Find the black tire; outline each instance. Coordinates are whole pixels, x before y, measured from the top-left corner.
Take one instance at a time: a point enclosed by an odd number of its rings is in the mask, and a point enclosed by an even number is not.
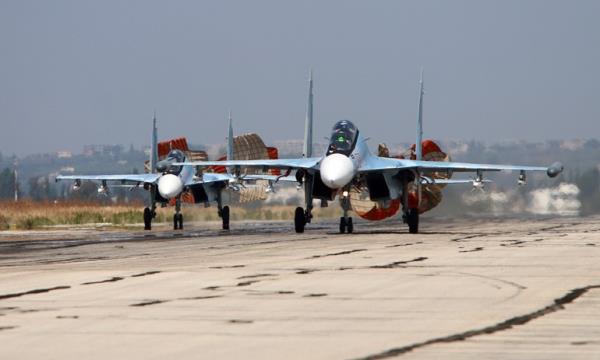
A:
[[[418,233],[419,225],[419,216],[418,209],[409,209],[409,211],[407,217],[407,221],[409,228],[409,233],[413,234],[417,234]]]
[[[304,231],[305,226],[306,222],[306,218],[303,207],[297,207],[295,210],[294,222],[295,228],[296,233],[303,233]]]
[[[340,219],[339,229],[341,234],[345,233],[347,226],[346,218],[342,217]]]
[[[148,208],[146,207],[144,210],[143,214],[144,226],[144,230],[151,230],[152,215],[152,211]]]
[[[351,217],[350,216],[347,220],[346,229],[348,234],[353,233],[353,221]]]
[[[229,230],[230,228],[229,222],[230,218],[230,210],[229,206],[224,206],[221,212],[222,222],[222,226],[223,230]]]

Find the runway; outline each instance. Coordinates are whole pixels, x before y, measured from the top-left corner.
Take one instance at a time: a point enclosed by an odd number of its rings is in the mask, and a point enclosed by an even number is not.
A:
[[[305,234],[295,234],[289,222],[233,222],[231,232],[219,231],[217,223],[186,224],[185,230],[177,232],[164,228],[147,232],[135,229],[68,229],[33,232],[0,232],[0,359],[124,358],[129,359],[245,358],[302,359],[473,359],[490,358],[513,359],[600,359],[600,217],[586,218],[501,219],[423,219],[421,234],[411,236],[400,222],[357,223],[355,235],[337,235],[337,223],[324,221],[309,225]]]

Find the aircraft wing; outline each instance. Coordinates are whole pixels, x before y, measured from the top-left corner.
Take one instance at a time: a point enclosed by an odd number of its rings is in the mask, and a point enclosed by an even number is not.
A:
[[[233,180],[246,181],[252,181],[261,180],[272,181],[297,182],[296,176],[280,176],[265,174],[258,174],[240,175],[238,179],[230,174],[218,173],[204,173],[201,180],[195,180],[188,185],[212,183],[217,182],[225,182]]]
[[[100,181],[118,181],[122,182],[153,183],[157,181],[161,174],[150,173],[152,174],[135,174],[113,175],[60,175],[56,177],[56,181],[65,180],[77,180]]]
[[[421,180],[421,184],[424,185],[444,185],[465,184],[473,184],[474,180],[470,179],[434,179],[422,177]],[[485,179],[482,179],[481,182],[484,183],[490,183],[493,181]]]
[[[183,166],[188,165],[202,167],[216,166],[235,167],[243,167],[266,168],[266,169],[273,168],[313,169],[311,168],[316,168],[321,160],[320,156],[315,158],[279,159],[246,160],[205,161],[187,162],[173,163],[174,166]]]
[[[508,165],[481,164],[473,163],[449,162],[431,161],[423,161],[400,159],[378,157],[374,157],[359,169],[360,172],[367,172],[391,170],[412,169],[427,171],[433,171],[466,172],[489,171],[545,171],[549,176],[553,177],[559,174],[563,168],[559,162],[547,167]]]

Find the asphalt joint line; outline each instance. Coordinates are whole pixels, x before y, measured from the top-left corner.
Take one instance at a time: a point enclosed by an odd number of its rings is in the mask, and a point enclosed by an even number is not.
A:
[[[448,343],[463,341],[477,336],[493,334],[502,331],[508,330],[514,327],[524,325],[531,321],[549,314],[565,309],[565,305],[569,304],[593,289],[600,289],[600,285],[591,285],[585,287],[573,289],[563,296],[554,300],[553,303],[543,308],[524,315],[514,317],[499,323],[493,325],[478,329],[471,330],[443,337],[436,338],[413,344],[401,347],[393,348],[379,353],[357,358],[357,360],[368,360],[385,359],[400,356],[409,352],[435,344]]]

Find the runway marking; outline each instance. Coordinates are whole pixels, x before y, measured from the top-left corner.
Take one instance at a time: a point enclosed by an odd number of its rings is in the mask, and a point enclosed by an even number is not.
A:
[[[316,255],[306,258],[307,259],[313,259],[326,257],[333,256],[345,255],[354,253],[358,252],[367,251],[367,249],[354,249],[356,250],[351,250],[334,253],[325,254],[321,255]]]
[[[217,290],[221,288],[221,286],[209,286],[204,288],[206,290]]]
[[[422,244],[424,243],[420,241],[415,243],[398,244],[394,245],[389,245],[385,247],[387,248],[392,248],[399,247],[410,246],[418,244]]]
[[[36,289],[23,292],[10,294],[0,295],[0,300],[28,295],[44,293],[50,292],[51,291],[67,289],[71,288],[71,286],[55,286],[57,287],[48,288]]]
[[[302,297],[323,297],[329,295],[325,293],[310,293],[312,294],[307,294]]]
[[[298,269],[298,271],[296,271],[296,274],[309,274],[313,272],[320,271],[317,269]]]
[[[252,285],[252,284],[260,282],[260,280],[248,280],[250,281],[241,282],[237,283],[236,287],[242,287]]]
[[[475,248],[467,250],[459,250],[460,253],[464,253],[473,252],[481,251],[485,248],[481,247],[475,247]]]
[[[384,265],[373,265],[368,267],[368,268],[377,269],[385,269],[403,267],[402,265],[403,265],[414,262],[418,262],[423,261],[429,259],[426,257],[420,257],[410,260],[403,261],[399,261]]]
[[[122,277],[113,277],[108,279],[97,281],[85,282],[80,285],[88,285],[105,283],[114,282],[120,281],[125,279]]]
[[[80,317],[76,315],[59,315],[55,317],[58,319],[77,319]]]
[[[224,297],[221,295],[206,295],[208,296],[203,296],[187,297],[176,299],[179,300],[203,300],[208,299]]]
[[[141,307],[158,304],[164,303],[169,301],[171,300],[148,300],[142,302],[129,305],[129,306],[134,307]]]
[[[152,275],[157,274],[162,272],[160,271],[147,271],[147,272],[131,275],[130,277],[134,278],[135,277],[140,277]]]
[[[213,266],[208,268],[211,269],[221,269],[238,268],[242,268],[246,266],[244,265],[233,265],[231,266]]]
[[[264,277],[277,276],[277,274],[273,274],[266,273],[262,274],[248,275],[238,277],[237,279],[244,279],[253,278]]]
[[[375,354],[357,358],[357,360],[369,360],[384,359],[399,356],[420,348],[441,343],[449,343],[463,341],[476,336],[493,334],[497,332],[508,330],[514,327],[523,325],[531,321],[549,314],[565,309],[565,305],[571,303],[591,290],[600,288],[600,285],[592,285],[584,287],[573,289],[563,296],[554,300],[553,304],[547,306],[543,308],[524,315],[514,317],[493,325],[478,329],[471,330],[447,336],[432,339],[406,346],[394,348]]]

